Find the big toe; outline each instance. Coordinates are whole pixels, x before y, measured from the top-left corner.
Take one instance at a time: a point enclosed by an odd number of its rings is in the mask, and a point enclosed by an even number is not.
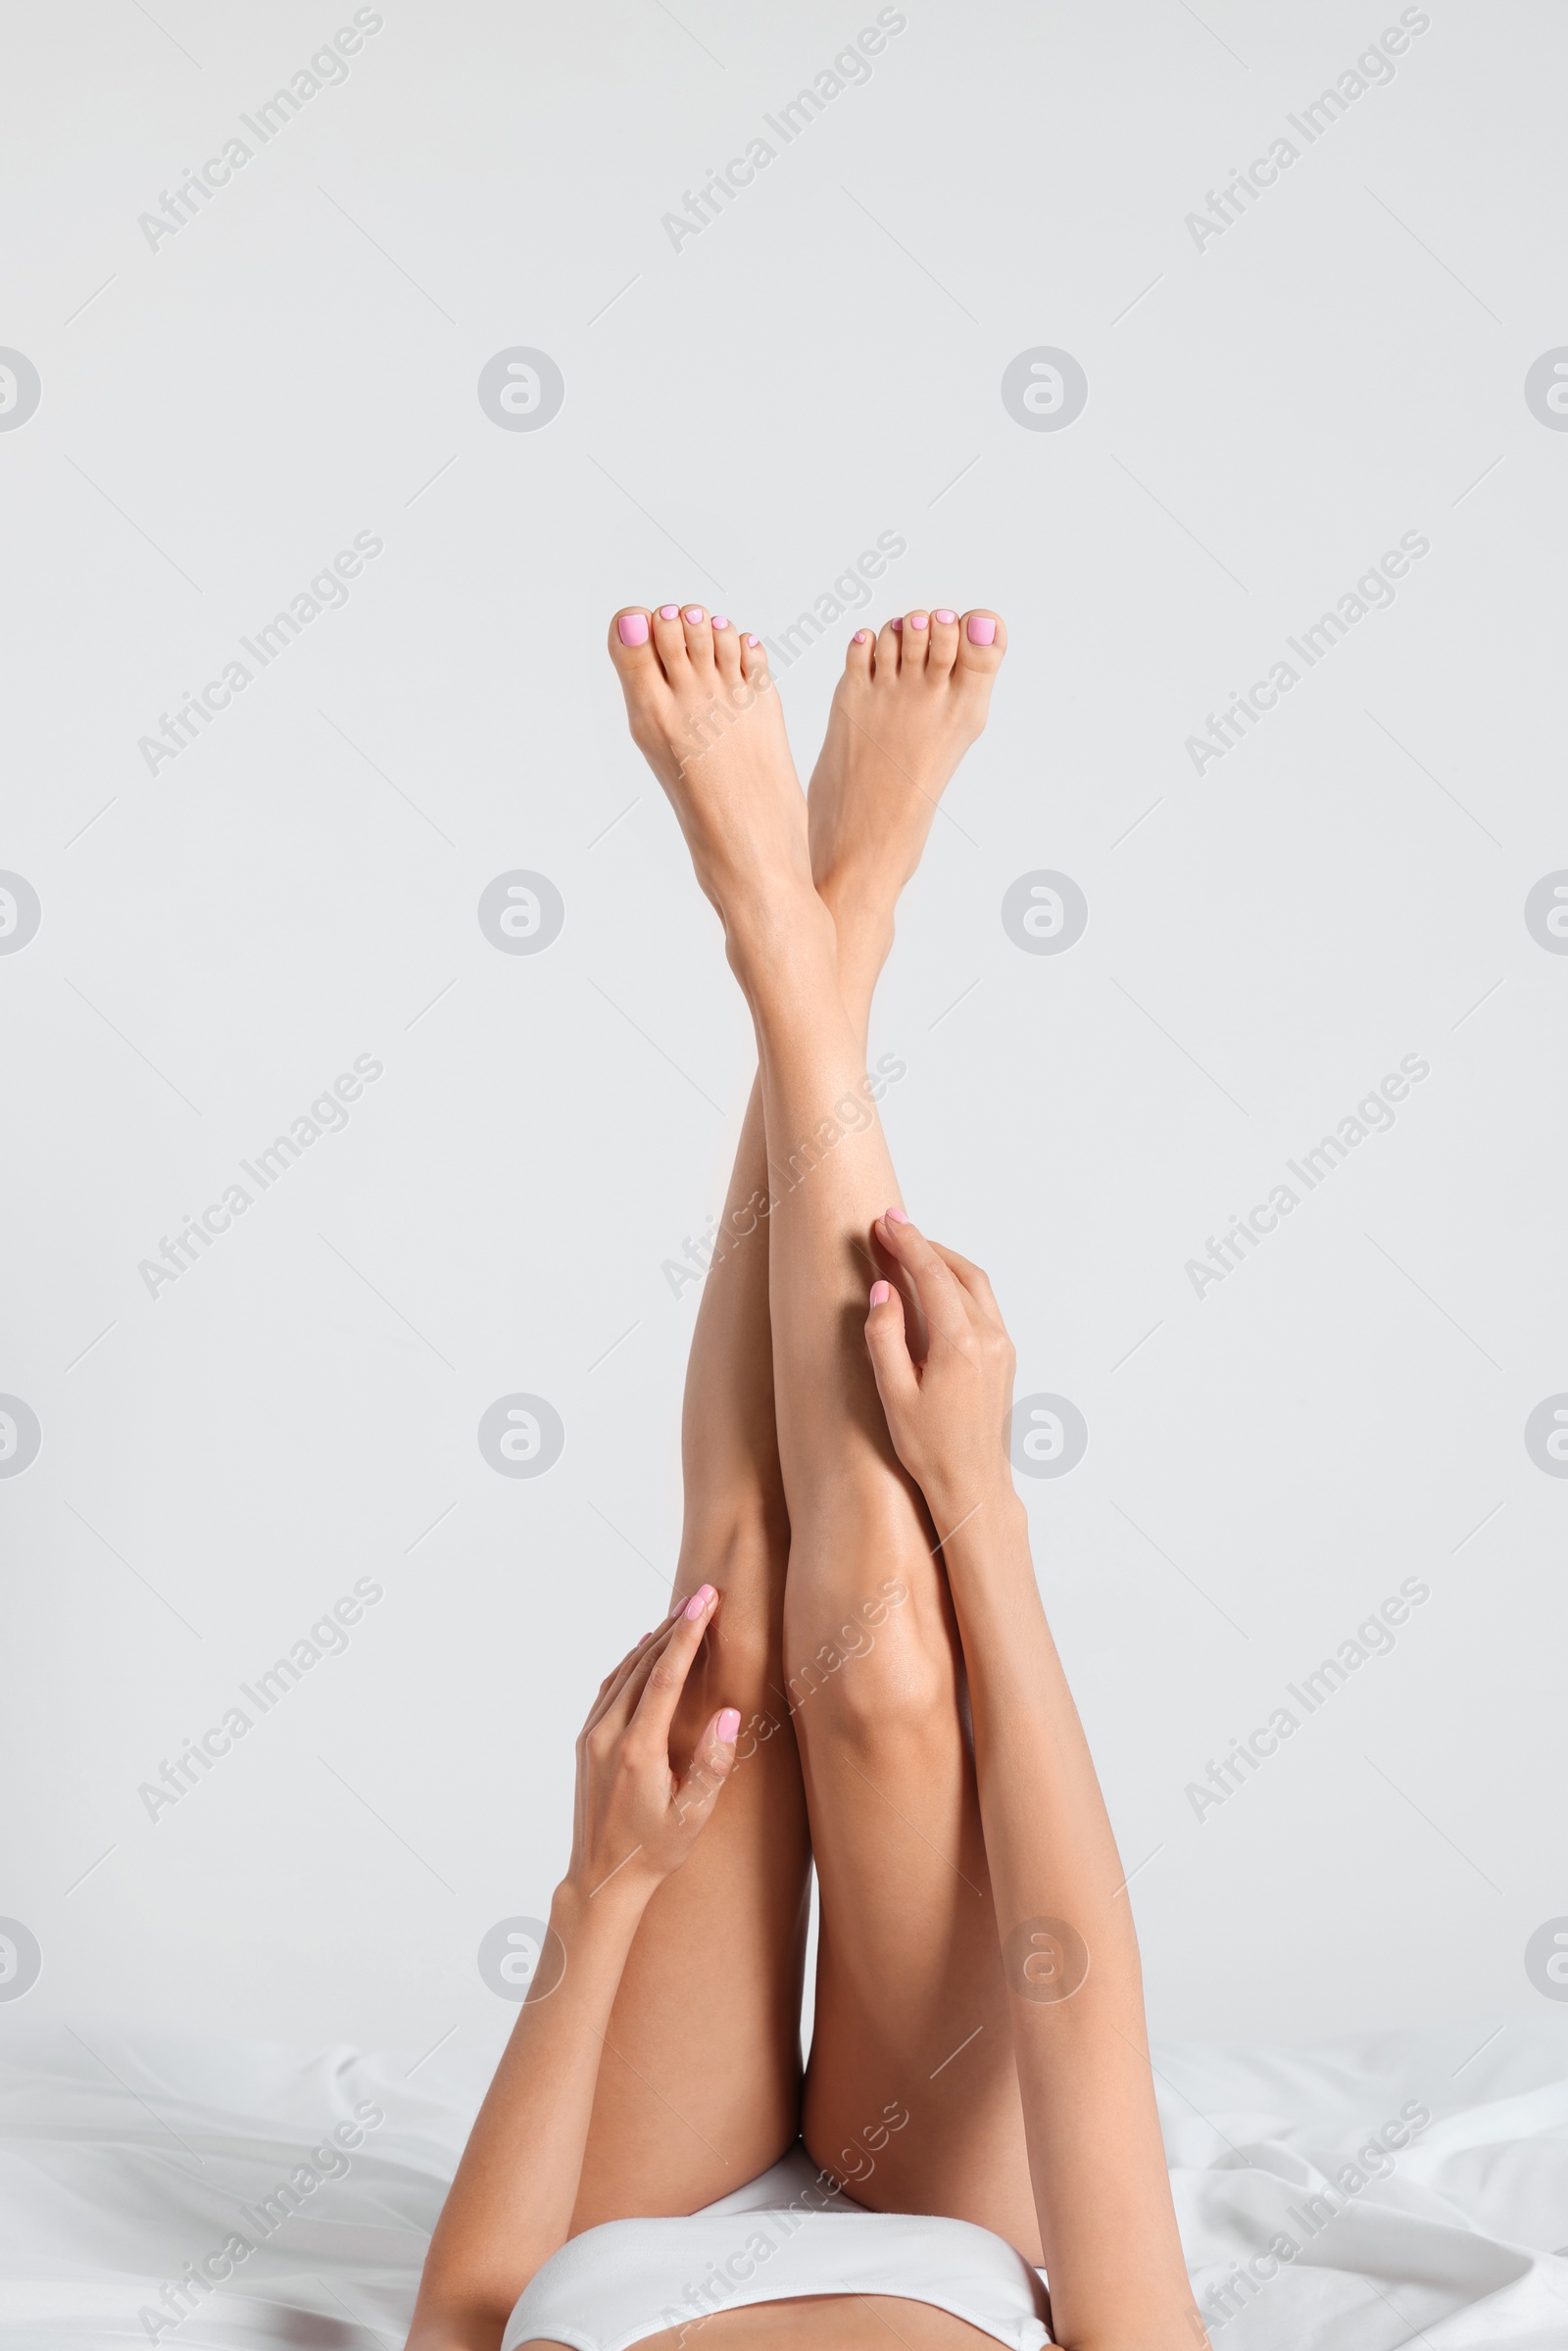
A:
[[[647,608],[624,608],[612,617],[610,634],[610,650],[612,658],[619,663],[645,663],[653,659],[651,648],[651,615]]]
[[[646,608],[625,608],[612,616],[609,631],[609,652],[629,699],[661,676],[659,661],[652,642],[651,615]]]
[[[1006,630],[999,615],[982,608],[965,612],[960,625],[956,666],[958,672],[988,677],[994,675],[1003,661],[1006,648]]]

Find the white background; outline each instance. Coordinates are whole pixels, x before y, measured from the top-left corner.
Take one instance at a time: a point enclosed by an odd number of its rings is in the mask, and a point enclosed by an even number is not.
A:
[[[1199,250],[1184,220],[1398,17],[1392,6],[927,6],[715,222],[674,250],[661,220],[875,17],[844,0],[761,12],[627,0],[590,9],[386,0],[383,29],[191,222],[151,250],[137,220],[350,19],[347,7],[15,3],[7,12],[3,342],[39,368],[39,412],[0,444],[8,689],[0,859],[40,894],[39,934],[1,965],[10,1274],[0,1382],[40,1416],[40,1457],[4,1482],[6,1834],[0,1904],[44,1949],[28,2011],[422,2047],[505,2021],[473,1955],[497,1919],[543,1912],[564,1856],[573,1733],[598,1676],[659,1609],[678,1529],[677,1411],[695,1300],[661,1272],[716,1208],[750,1068],[748,1029],[670,815],[627,741],[602,636],[616,603],[695,597],[776,634],[885,530],[908,540],[864,617],[927,603],[997,605],[1012,634],[989,733],[964,765],[906,906],[871,1040],[908,1064],[884,1108],[911,1210],[993,1270],[1019,1344],[1020,1387],[1076,1400],[1091,1444],[1070,1477],[1028,1485],[1039,1567],[1134,1879],[1156,2033],[1293,2040],[1376,2023],[1542,2012],[1522,1949],[1568,1902],[1561,1819],[1567,1489],[1526,1455],[1526,1412],[1565,1387],[1563,958],[1526,932],[1525,892],[1568,859],[1560,720],[1567,444],[1525,406],[1526,367],[1563,341],[1560,126],[1568,24],[1549,6],[1442,6],[1397,64],[1239,222]],[[1197,776],[1183,742],[1408,530],[1432,551],[1240,747]],[[1408,1053],[1432,1074],[1244,1267],[1198,1298],[1183,1266]],[[362,529],[385,552],[180,758],[149,775],[137,743]],[[361,1053],[385,1064],[354,1113],[155,1299],[136,1268]],[[1200,1823],[1184,1790],[1409,1576],[1432,1596],[1253,1782]],[[363,1576],[384,1590],[360,1626],[198,1787],[151,1822],[136,1791]],[[547,1396],[565,1420],[565,1454],[536,1483],[495,1476],[474,1442],[480,1411],[515,1389]],[[568,912],[547,954],[501,955],[474,917],[484,884],[513,866],[548,873]],[[1000,925],[1006,886],[1040,866],[1072,874],[1092,913],[1070,954],[1024,955]],[[499,431],[475,398],[483,363],[514,344],[552,354],[567,397],[544,431]],[[1068,430],[1023,431],[999,397],[1006,363],[1037,344],[1077,356],[1091,398]],[[797,758],[813,758],[849,616],[782,677]]]

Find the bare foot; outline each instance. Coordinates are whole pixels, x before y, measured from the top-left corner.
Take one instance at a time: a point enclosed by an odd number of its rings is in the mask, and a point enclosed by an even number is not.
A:
[[[992,683],[1006,650],[1006,630],[995,613],[916,611],[886,624],[874,640],[869,630],[857,631],[834,698],[826,736],[808,794],[809,846],[815,886],[838,919],[887,947],[896,898],[918,864],[942,790],[987,719]]]
[[[733,956],[736,921],[748,928],[812,897],[805,804],[791,755],[781,709],[760,642],[702,607],[665,605],[655,612],[629,607],[612,619],[608,646],[626,700],[630,732],[670,800],[688,842],[699,882],[724,919]]]

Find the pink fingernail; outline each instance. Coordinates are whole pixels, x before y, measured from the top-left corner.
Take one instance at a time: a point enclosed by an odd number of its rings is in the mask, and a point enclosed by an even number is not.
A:
[[[661,616],[668,620],[678,617],[679,608],[671,604],[660,608]]]
[[[862,643],[866,641],[867,633],[864,629],[859,629],[855,632],[853,642],[857,644]]]
[[[955,612],[946,609],[936,611],[933,615],[934,619],[941,624],[950,625],[954,623],[956,617]]]
[[[687,608],[684,616],[688,623],[695,625],[701,621],[703,616],[701,608]]]
[[[647,617],[640,612],[628,612],[620,615],[617,624],[620,641],[627,646],[639,646],[648,641],[649,627]]]
[[[711,616],[711,626],[716,631],[727,629],[730,624],[726,616],[715,613]]]
[[[967,634],[970,641],[977,645],[990,645],[995,641],[997,624],[992,616],[980,614],[971,614],[967,623]]]
[[[687,1603],[683,1613],[686,1619],[694,1621],[704,1613],[710,1603],[716,1595],[714,1588],[705,1582]]]
[[[718,1744],[732,1744],[737,1739],[741,1719],[739,1710],[729,1707],[721,1710],[717,1719],[716,1734]]]
[[[749,649],[757,649],[760,641],[757,635],[753,634],[748,634],[745,641]]]
[[[902,616],[895,616],[888,624],[894,631],[902,631],[904,625]]]
[[[924,631],[928,624],[928,614],[922,612],[917,612],[909,615],[911,627],[917,631]]]
[[[890,1284],[885,1280],[878,1280],[872,1285],[869,1296],[870,1306],[878,1306],[887,1301],[891,1295]]]
[[[898,1207],[891,1207],[886,1211],[884,1221],[890,1224],[897,1225],[906,1224],[910,1221],[905,1211]]]

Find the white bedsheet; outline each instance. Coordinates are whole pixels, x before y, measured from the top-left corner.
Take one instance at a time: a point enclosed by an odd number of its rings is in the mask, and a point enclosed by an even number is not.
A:
[[[0,2340],[5,2351],[85,2351],[156,2340],[183,2351],[368,2351],[402,2342],[426,2238],[488,2069],[489,2056],[412,2059],[174,2037],[82,2022],[78,2029],[11,2016],[0,2033]],[[1225,2351],[1568,2351],[1568,2017],[1361,2035],[1309,2051],[1165,2045],[1155,2055],[1181,2224],[1197,2289]],[[177,2322],[163,2290],[210,2260],[222,2271],[224,2241],[236,2230],[256,2248]],[[1433,2117],[1408,2146],[1366,2162],[1355,2153],[1411,2106]],[[368,2105],[383,2115],[352,2151],[331,2151],[331,2131]],[[274,2225],[262,2208],[287,2182],[296,2206]],[[1289,2260],[1267,2250],[1282,2235],[1297,2248]]]

